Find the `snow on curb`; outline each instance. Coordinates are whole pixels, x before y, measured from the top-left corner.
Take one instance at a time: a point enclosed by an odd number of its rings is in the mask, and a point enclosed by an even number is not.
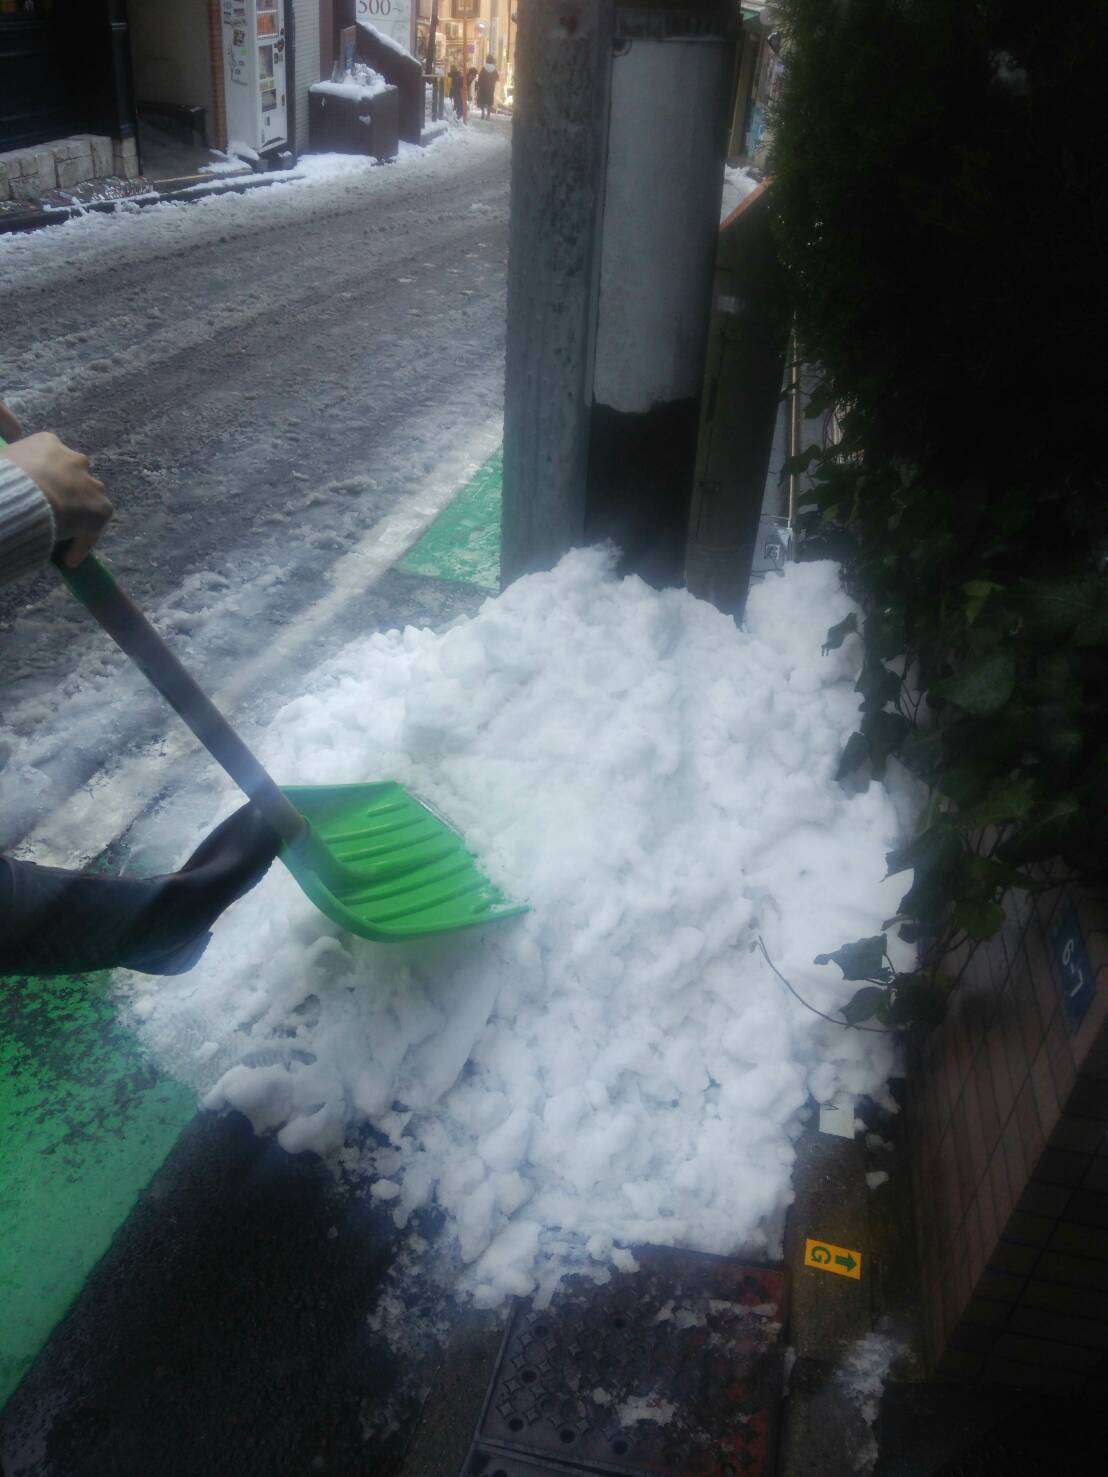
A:
[[[229,233],[273,229],[296,219],[317,219],[321,209],[331,208],[346,195],[354,207],[362,198],[388,194],[404,188],[410,171],[419,170],[429,185],[436,174],[454,174],[467,159],[476,162],[483,153],[503,147],[503,136],[459,128],[445,131],[424,147],[401,142],[396,162],[382,167],[366,156],[335,154],[304,154],[293,171],[264,175],[267,188],[238,192],[242,178],[214,179],[200,187],[204,198],[166,200],[142,206],[124,199],[111,211],[93,210],[31,233],[0,235],[0,264],[5,292],[27,285],[44,286],[43,273],[51,269],[65,275],[93,270],[99,260],[112,263],[175,254]],[[469,154],[455,153],[462,146]]]
[[[280,781],[318,782],[399,778],[455,820],[493,877],[533,909],[523,920],[456,937],[386,948],[344,936],[310,906],[281,867],[221,921],[203,964],[180,980],[123,979],[129,1010],[161,1065],[203,1091],[209,1108],[237,1107],[290,1150],[327,1153],[380,1179],[375,1195],[400,1224],[432,1201],[447,1213],[451,1244],[466,1269],[462,1284],[483,1307],[536,1290],[544,1298],[568,1269],[585,1267],[604,1280],[637,1241],[777,1256],[798,1132],[809,1099],[883,1092],[893,1054],[886,1038],[832,1027],[790,999],[753,947],[755,936],[813,1005],[830,1012],[854,989],[812,956],[878,927],[895,909],[903,883],[883,880],[884,854],[898,839],[894,805],[880,786],[849,796],[832,779],[841,744],[856,722],[857,639],[823,657],[822,637],[851,608],[832,563],[800,564],[752,592],[746,630],[686,593],[615,578],[606,550],[571,552],[553,572],[525,578],[444,633],[409,628],[356,641],[315,675],[311,690],[279,712],[262,751]],[[343,1148],[366,1120],[379,1132],[377,1149]]]

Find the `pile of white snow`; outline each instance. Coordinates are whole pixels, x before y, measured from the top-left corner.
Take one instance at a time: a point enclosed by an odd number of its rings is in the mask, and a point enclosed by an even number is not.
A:
[[[835,1011],[855,989],[812,956],[879,929],[903,891],[902,879],[881,880],[898,828],[891,800],[879,786],[848,796],[832,778],[842,744],[856,723],[857,637],[823,657],[824,632],[851,609],[832,563],[797,565],[753,590],[745,630],[687,593],[616,578],[606,550],[571,552],[552,573],[527,577],[443,634],[409,628],[356,641],[314,676],[309,692],[280,711],[261,748],[278,780],[310,783],[396,778],[453,818],[495,880],[532,909],[519,920],[435,941],[385,947],[344,935],[311,906],[281,867],[223,919],[201,966],[177,980],[124,979],[130,1010],[160,1063],[197,1086],[209,1107],[236,1106],[293,1152],[310,1149],[342,1160],[352,1127],[369,1120],[383,1137],[367,1152],[376,1196],[403,1226],[416,1208],[435,1202],[447,1214],[451,1243],[467,1269],[462,1284],[484,1306],[536,1290],[545,1297],[568,1268],[587,1266],[603,1279],[636,1242],[776,1255],[805,1104],[870,1092],[882,1099],[892,1056],[887,1037],[828,1025],[789,996],[753,946],[758,935],[791,982],[820,1010]]]
[[[721,202],[720,218],[722,223],[733,212],[742,201],[758,187],[761,180],[747,168],[742,166],[731,167],[727,165],[724,170],[724,181]]]
[[[383,77],[365,64],[356,62],[343,80],[339,81],[324,80],[313,84],[309,90],[313,93],[345,98],[354,101],[370,100],[388,90],[388,85]]]

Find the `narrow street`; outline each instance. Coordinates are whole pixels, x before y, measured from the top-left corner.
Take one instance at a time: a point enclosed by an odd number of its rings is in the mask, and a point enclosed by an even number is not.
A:
[[[121,219],[93,217],[2,244],[3,395],[29,429],[50,429],[90,455],[118,510],[102,547],[121,583],[173,638],[181,654],[210,689],[237,678],[232,708],[295,693],[297,674],[355,633],[442,615],[433,590],[426,609],[376,589],[371,559],[346,572],[324,620],[297,625],[332,584],[335,567],[352,548],[372,555],[371,531],[405,508],[436,510],[498,444],[502,394],[510,132],[506,119],[386,166],[180,206],[162,206]],[[5,695],[0,737],[0,844],[14,845],[104,767],[163,731],[166,715],[49,573],[0,594],[0,679]],[[241,674],[280,639],[287,649],[252,686]]]

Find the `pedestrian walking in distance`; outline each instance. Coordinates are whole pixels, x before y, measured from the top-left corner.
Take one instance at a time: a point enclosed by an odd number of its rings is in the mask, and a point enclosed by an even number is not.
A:
[[[495,65],[493,56],[489,54],[483,67],[478,75],[477,82],[477,100],[481,110],[482,117],[486,119],[490,117],[494,107],[495,88],[499,78],[499,73]]]
[[[464,107],[464,93],[465,83],[461,70],[455,64],[450,71],[450,97],[454,107],[455,115],[459,120],[463,117]]]

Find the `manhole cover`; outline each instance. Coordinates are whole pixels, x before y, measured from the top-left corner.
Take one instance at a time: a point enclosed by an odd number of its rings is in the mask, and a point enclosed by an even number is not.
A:
[[[567,1282],[546,1311],[520,1304],[512,1317],[486,1401],[477,1442],[585,1471],[661,1477],[767,1477],[772,1472],[775,1416],[782,1383],[782,1336],[785,1319],[783,1271],[699,1254],[649,1247],[635,1252],[641,1271],[616,1275],[602,1288],[580,1277]]]

